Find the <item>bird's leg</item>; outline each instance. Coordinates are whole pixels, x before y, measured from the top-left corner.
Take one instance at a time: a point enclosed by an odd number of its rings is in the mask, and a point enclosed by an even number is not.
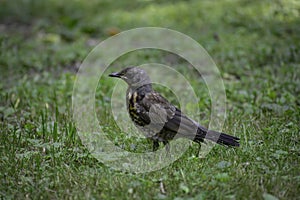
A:
[[[167,154],[168,153],[170,153],[170,146],[168,141],[163,141],[163,143],[166,147]]]
[[[198,146],[199,144],[198,150],[198,154],[197,152],[198,157],[199,157],[201,149],[201,143],[199,141]]]
[[[158,140],[153,140],[153,152],[157,151],[159,147],[159,143]]]

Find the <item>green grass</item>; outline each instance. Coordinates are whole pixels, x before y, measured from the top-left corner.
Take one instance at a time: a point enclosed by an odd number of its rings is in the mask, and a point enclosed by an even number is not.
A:
[[[22,1],[2,1],[0,8],[0,125],[0,197],[6,199],[216,199],[298,199],[300,190],[300,132],[299,128],[300,114],[300,19],[300,4],[296,1],[257,1],[146,1],[119,2],[101,1],[72,1],[66,2],[55,0],[42,1],[34,0]],[[97,43],[109,37],[112,31],[120,31],[142,26],[160,26],[180,31],[190,36],[202,44],[212,57],[220,70],[225,83],[227,99],[227,115],[224,130],[241,138],[241,148],[231,149],[216,146],[205,158],[197,158],[198,144],[193,144],[181,158],[169,166],[161,170],[143,174],[130,174],[113,170],[101,163],[91,156],[78,137],[71,110],[71,97],[77,70],[84,58]],[[210,99],[202,79],[193,75],[187,68],[187,62],[175,57],[170,60],[169,54],[160,51],[148,50],[126,54],[112,64],[120,68],[127,65],[157,62],[171,65],[190,78],[192,84],[202,96],[198,103],[200,120],[205,125],[209,123]],[[117,129],[109,110],[113,81],[109,79],[100,80],[96,95],[98,116],[102,121],[112,141],[128,150],[135,144],[137,152],[151,149],[151,144],[147,141],[127,137]],[[175,103],[176,99],[170,91],[160,88]],[[159,183],[163,183],[166,193],[161,192]]]

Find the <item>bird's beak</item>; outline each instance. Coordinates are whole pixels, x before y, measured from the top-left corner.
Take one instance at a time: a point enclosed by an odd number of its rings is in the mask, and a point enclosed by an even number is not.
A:
[[[121,78],[121,76],[118,72],[114,72],[110,74],[109,73],[109,77],[114,77]]]

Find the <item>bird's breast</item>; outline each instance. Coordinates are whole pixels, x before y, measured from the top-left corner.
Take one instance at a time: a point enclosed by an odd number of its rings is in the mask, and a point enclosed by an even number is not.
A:
[[[137,92],[136,91],[134,92],[128,92],[127,99],[127,107],[131,120],[136,124],[140,126],[145,126],[145,122],[141,119],[139,115],[140,114],[139,105],[138,107],[139,96]]]

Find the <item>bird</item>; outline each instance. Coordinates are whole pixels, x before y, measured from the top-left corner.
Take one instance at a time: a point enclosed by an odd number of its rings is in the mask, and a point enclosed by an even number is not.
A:
[[[178,108],[170,102],[158,92],[153,89],[151,80],[146,71],[142,68],[134,66],[129,66],[118,72],[109,73],[109,77],[119,78],[126,82],[128,86],[126,93],[126,100],[127,110],[131,119],[137,128],[143,132],[145,136],[153,141],[153,151],[157,151],[161,142],[168,147],[170,141],[177,138],[187,138],[199,144],[203,143],[205,139],[212,141],[223,146],[236,147],[240,147],[239,138],[228,134],[212,130],[209,130],[186,115]]]

